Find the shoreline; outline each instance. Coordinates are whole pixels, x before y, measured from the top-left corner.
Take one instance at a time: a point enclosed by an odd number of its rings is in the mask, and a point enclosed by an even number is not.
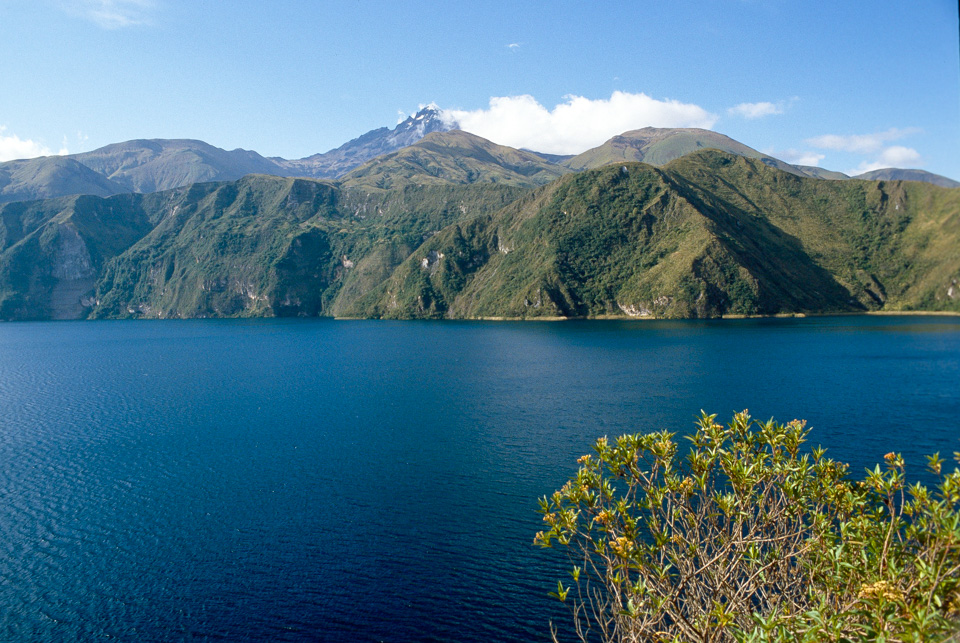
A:
[[[728,314],[717,317],[693,318],[670,318],[650,316],[636,317],[613,315],[579,316],[575,317],[553,316],[525,317],[487,316],[431,319],[405,318],[394,319],[335,316],[331,318],[338,321],[360,321],[367,320],[390,321],[483,321],[506,322],[554,322],[577,321],[622,321],[641,322],[664,321],[701,321],[759,319],[781,319],[844,316],[844,317],[863,316],[935,316],[960,317],[960,312],[952,311],[857,311],[859,312],[787,313],[780,313],[765,315]]]
[[[671,318],[650,316],[636,317],[613,315],[579,316],[574,317],[552,316],[525,317],[488,316],[453,318],[386,318],[339,316],[293,317],[259,316],[216,317],[148,317],[126,318],[72,319],[44,319],[0,320],[0,325],[6,324],[48,322],[125,321],[186,321],[209,320],[255,320],[308,319],[338,321],[457,321],[524,322],[612,321],[624,321],[641,323],[660,321],[704,321],[762,319],[788,319],[793,318],[874,316],[887,317],[960,317],[960,311],[876,311],[805,313],[779,313],[768,315],[754,315],[730,314],[717,317],[691,318]]]

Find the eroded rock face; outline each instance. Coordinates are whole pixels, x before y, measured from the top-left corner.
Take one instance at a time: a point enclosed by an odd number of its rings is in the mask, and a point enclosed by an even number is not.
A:
[[[426,257],[421,260],[421,267],[424,269],[429,270],[432,275],[435,272],[439,266],[439,261],[446,256],[442,253],[434,250],[430,250]]]
[[[52,273],[55,278],[62,280],[80,280],[94,277],[96,272],[93,267],[87,246],[75,228],[68,224],[59,224],[58,229],[58,245],[54,260],[54,264]]]
[[[644,303],[632,304],[625,304],[620,302],[616,302],[617,307],[628,316],[633,317],[655,317],[663,313],[672,302],[672,297],[665,295],[660,295],[649,304]]]
[[[59,224],[51,274],[57,281],[50,290],[48,304],[51,318],[56,320],[79,319],[85,317],[90,308],[89,299],[95,285],[96,271],[86,244],[74,226],[70,224]]]
[[[619,309],[629,316],[632,317],[648,317],[653,314],[651,310],[641,305],[634,305],[617,302]]]

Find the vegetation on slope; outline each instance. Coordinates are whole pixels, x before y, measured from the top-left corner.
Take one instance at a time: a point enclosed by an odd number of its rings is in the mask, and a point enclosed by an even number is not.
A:
[[[858,311],[882,308],[960,310],[960,258],[957,253],[960,218],[960,192],[914,183],[827,182],[793,176],[773,169],[759,161],[706,150],[678,160],[661,169],[642,164],[624,164],[568,176],[493,215],[449,227],[420,247],[381,288],[357,304],[357,314],[390,317],[530,317],[624,315],[667,317],[710,317],[718,315]]]
[[[0,164],[0,204],[4,203],[57,197],[72,194],[86,194],[100,196],[107,196],[128,191],[122,186],[70,157],[41,157],[32,159],[10,161]]]
[[[942,187],[953,188],[960,187],[960,182],[954,180],[946,177],[922,170],[914,169],[885,168],[867,172],[856,176],[854,178],[872,181],[885,180],[921,181]]]
[[[668,168],[684,177],[699,192],[719,201],[725,209],[740,210],[765,220],[801,242],[804,253],[833,276],[859,305],[867,309],[906,310],[919,309],[960,310],[960,292],[955,283],[960,277],[960,190],[946,190],[926,183],[895,181],[821,181],[804,179],[770,171],[747,159],[708,152],[674,161]]]
[[[169,200],[177,198],[177,192],[163,195],[119,195],[106,199],[90,196],[69,197],[0,206],[0,319],[66,319],[83,317],[94,307],[93,290],[97,278],[107,263],[150,231],[159,218],[158,213]]]
[[[584,316],[681,317],[877,310],[960,310],[960,192],[914,182],[821,181],[783,173],[758,160],[703,150],[658,168],[639,163],[619,164],[565,176],[534,191],[522,184],[539,173],[534,164],[522,182],[513,157],[457,131],[429,136],[423,148],[456,176],[472,163],[482,168],[473,183],[461,184],[431,174],[433,166],[383,161],[402,185],[388,190],[366,183],[374,174],[362,173],[340,184],[252,175],[236,182],[203,184],[155,194],[61,199],[0,205],[0,317],[7,319],[147,316],[328,315],[368,317],[580,317]],[[466,160],[459,156],[464,145],[476,155]]]
[[[428,134],[417,143],[377,158],[345,175],[343,181],[345,185],[384,189],[394,189],[409,185],[469,184],[484,182],[521,187],[531,187],[545,184],[568,172],[565,168],[549,162],[535,154],[495,144],[480,137],[458,130]]]
[[[598,439],[593,453],[578,459],[579,469],[561,489],[540,501],[545,527],[534,539],[538,545],[566,550],[572,558],[570,576],[560,581],[552,595],[569,606],[581,641],[805,642],[824,641],[946,641],[960,626],[960,468],[948,473],[938,455],[928,459],[938,486],[907,485],[903,457],[892,452],[860,482],[850,479],[847,465],[825,457],[826,449],[801,450],[808,433],[801,421],[755,423],[744,410],[726,428],[704,413],[688,446],[678,443],[670,431]]]
[[[97,317],[137,315],[164,317],[188,317],[281,314],[290,306],[316,316],[321,310],[320,299],[336,267],[329,236],[336,231],[335,188],[328,184],[308,180],[282,179],[253,175],[234,183],[193,185],[183,202],[173,207],[148,234],[108,265],[97,285],[98,305],[92,314]]]
[[[237,182],[204,184],[148,195],[120,195],[106,199],[86,196],[0,206],[0,319],[103,317],[178,317],[341,314],[335,303],[341,296],[358,298],[380,283],[422,242],[453,221],[499,209],[527,190],[493,185],[408,187],[390,192],[352,187],[341,189],[332,183],[251,175]]]
[[[614,137],[600,145],[562,162],[563,165],[576,171],[598,168],[612,163],[641,162],[656,166],[662,166],[685,155],[707,149],[716,149],[732,154],[761,160],[767,165],[792,174],[807,175],[799,168],[762,153],[722,134],[713,131],[696,128],[647,128],[629,131]]]

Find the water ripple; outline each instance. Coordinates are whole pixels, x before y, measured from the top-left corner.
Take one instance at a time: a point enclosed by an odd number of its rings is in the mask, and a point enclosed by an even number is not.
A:
[[[839,318],[710,324],[414,324],[265,321],[155,323],[5,324],[0,327],[0,636],[2,640],[271,641],[327,640],[510,641],[548,640],[548,620],[565,623],[566,613],[545,596],[562,572],[563,560],[530,546],[537,529],[536,498],[558,487],[598,435],[690,426],[700,407],[725,414],[748,405],[757,417],[805,417],[834,456],[866,467],[891,449],[903,450],[919,471],[923,452],[960,450],[960,319]]]

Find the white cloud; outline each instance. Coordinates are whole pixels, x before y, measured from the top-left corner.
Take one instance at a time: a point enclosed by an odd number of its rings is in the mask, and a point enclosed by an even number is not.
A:
[[[769,102],[759,102],[755,103],[741,103],[727,110],[729,114],[743,117],[749,119],[755,119],[771,115],[783,114],[784,110],[782,106]]]
[[[888,143],[922,132],[919,128],[909,127],[907,128],[891,128],[884,131],[858,135],[839,135],[831,134],[814,137],[806,140],[807,144],[816,148],[856,154],[866,158],[855,168],[844,172],[852,176],[877,169],[893,167],[917,167],[921,162],[922,157],[916,149],[899,145],[888,145]]]
[[[512,52],[515,52],[520,49],[521,45],[520,43],[511,43],[505,46]]]
[[[564,102],[549,110],[530,95],[491,97],[488,109],[470,110],[444,110],[444,118],[449,122],[457,122],[461,129],[504,145],[555,154],[576,154],[601,144],[613,136],[631,130],[646,127],[690,127],[711,128],[718,118],[697,105],[673,100],[658,100],[641,93],[636,94],[617,91],[608,99],[593,99],[572,95],[566,96]]]
[[[42,156],[48,156],[54,153],[44,145],[35,141],[28,139],[22,139],[14,134],[6,134],[6,126],[0,126],[0,162],[18,159],[32,158]],[[67,142],[65,137],[59,154],[63,155],[68,153],[66,146]]]
[[[922,157],[915,149],[902,146],[891,146],[882,150],[879,156],[871,161],[866,161],[862,163],[854,170],[846,172],[852,176],[878,169],[889,168],[896,168],[915,167],[919,165]]]
[[[806,140],[806,143],[818,148],[864,154],[872,154],[878,152],[886,142],[897,140],[920,131],[918,128],[907,128],[903,129],[891,128],[885,131],[862,135],[835,135],[831,134],[814,137]]]
[[[806,150],[799,150],[791,148],[786,150],[778,151],[770,149],[764,151],[764,153],[792,164],[810,166],[819,166],[820,162],[825,158],[824,154]]]
[[[156,8],[156,0],[62,0],[63,7],[72,14],[80,16],[93,22],[104,29],[115,29],[138,25],[149,24]]]
[[[914,149],[901,146],[892,146],[885,149],[881,155],[880,161],[888,164],[891,166],[899,166],[905,164],[915,163],[919,162],[921,157],[919,153]]]

